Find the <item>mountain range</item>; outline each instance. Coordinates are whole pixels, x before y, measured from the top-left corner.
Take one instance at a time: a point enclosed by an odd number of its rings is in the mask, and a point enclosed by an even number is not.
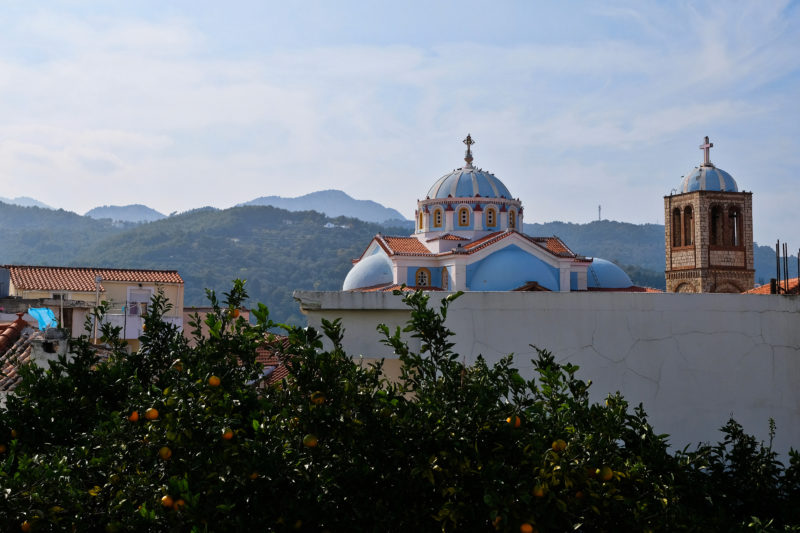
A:
[[[130,205],[120,206],[106,205],[94,208],[85,213],[85,216],[96,219],[110,219],[114,221],[125,222],[150,222],[161,219],[167,216],[151,208],[141,204],[132,204]]]
[[[409,221],[380,224],[347,217],[331,217],[316,211],[292,211],[270,206],[243,206],[226,209],[201,208],[145,223],[115,222],[113,217],[98,219],[65,211],[0,203],[0,264],[84,266],[178,270],[185,281],[185,303],[186,307],[206,305],[205,288],[221,293],[230,289],[231,279],[247,279],[251,303],[262,302],[270,308],[273,320],[301,325],[305,321],[291,295],[294,289],[338,290],[351,266],[351,259],[359,256],[376,233],[388,235],[409,235]],[[525,233],[541,236],[558,235],[575,253],[616,261],[638,285],[664,289],[664,227],[656,224],[639,225],[604,220],[583,224],[556,222],[524,225]],[[775,276],[775,256],[773,247],[755,246],[756,282],[764,282]],[[796,260],[793,256],[789,267],[793,273]]]

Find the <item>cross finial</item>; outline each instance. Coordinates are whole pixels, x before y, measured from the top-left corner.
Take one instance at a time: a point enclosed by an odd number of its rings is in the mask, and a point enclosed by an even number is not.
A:
[[[710,160],[710,148],[714,146],[712,142],[711,144],[707,135],[704,139],[704,144],[700,145],[699,148],[704,151],[704,161],[703,166],[714,166]]]
[[[471,167],[471,162],[472,164],[473,159],[471,151],[471,145],[475,144],[475,142],[470,136],[469,132],[467,136],[462,142],[467,145],[467,150],[465,156],[465,160],[468,167]]]

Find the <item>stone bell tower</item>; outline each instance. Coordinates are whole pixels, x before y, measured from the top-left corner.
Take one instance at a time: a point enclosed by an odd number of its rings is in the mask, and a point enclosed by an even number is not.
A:
[[[738,185],[730,174],[716,167],[710,160],[710,149],[713,145],[706,136],[704,142],[699,148],[704,151],[704,162],[684,177],[679,190],[664,197],[665,225],[666,267],[666,292],[723,293],[741,293],[754,287],[752,207],[752,192],[739,192]]]

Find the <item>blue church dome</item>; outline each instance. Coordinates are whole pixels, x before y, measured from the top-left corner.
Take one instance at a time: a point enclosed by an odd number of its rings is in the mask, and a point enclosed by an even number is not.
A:
[[[475,168],[469,165],[455,170],[439,178],[428,191],[427,197],[431,199],[453,197],[473,197],[479,194],[481,197],[513,199],[511,194],[504,184],[495,176],[489,172]]]
[[[703,166],[696,167],[688,174],[683,178],[680,188],[680,192],[685,193],[697,191],[715,191],[738,192],[738,187],[736,182],[732,176],[727,172],[721,169],[711,166],[701,165]]]
[[[393,280],[392,264],[389,258],[383,253],[379,252],[362,259],[351,268],[344,281],[342,289],[346,291],[361,288],[371,287],[380,285],[391,284]]]
[[[588,269],[587,278],[587,287],[591,288],[616,289],[631,287],[633,283],[629,277],[620,267],[613,263],[604,259],[594,258]]]
[[[509,291],[520,287],[531,281],[535,281],[541,286],[553,291],[559,291],[558,279],[554,269],[550,267],[532,255],[515,246],[510,246],[488,256],[477,264],[469,282],[469,290],[476,291]]]

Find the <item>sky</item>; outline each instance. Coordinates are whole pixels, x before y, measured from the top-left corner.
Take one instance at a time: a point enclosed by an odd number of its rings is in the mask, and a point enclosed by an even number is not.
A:
[[[7,0],[0,7],[0,196],[30,196],[54,207],[83,213],[99,205],[145,204],[166,214],[209,205],[224,208],[265,195],[295,196],[332,188],[394,208],[412,219],[416,203],[439,177],[462,165],[467,132],[474,138],[474,165],[493,172],[525,205],[525,222],[569,221],[582,223],[601,218],[636,223],[663,223],[663,200],[703,158],[698,147],[707,134],[714,144],[710,160],[733,175],[742,190],[753,191],[755,240],[761,245],[787,241],[794,252],[800,247],[800,2],[596,2],[346,1],[108,1],[72,0],[41,2]]]

